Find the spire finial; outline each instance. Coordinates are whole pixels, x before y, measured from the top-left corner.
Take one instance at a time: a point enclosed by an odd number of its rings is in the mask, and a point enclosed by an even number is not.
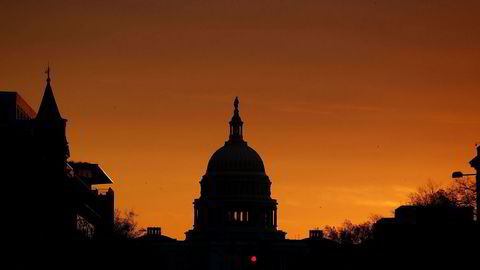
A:
[[[50,67],[48,63],[47,68],[45,72],[47,75],[47,83],[50,83],[50,79],[51,81],[50,76]]]
[[[238,110],[239,100],[238,101],[238,96],[236,96],[234,103],[235,110]]]

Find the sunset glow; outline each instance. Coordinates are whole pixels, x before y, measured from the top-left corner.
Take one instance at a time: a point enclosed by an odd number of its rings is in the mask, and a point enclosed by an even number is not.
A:
[[[45,67],[50,63],[53,91],[62,117],[67,119],[67,136],[72,160],[98,163],[114,181],[116,209],[134,209],[140,227],[159,226],[163,234],[182,240],[193,223],[193,199],[199,197],[201,177],[205,174],[209,157],[228,140],[228,122],[232,116],[232,102],[236,95],[241,100],[240,111],[244,125],[244,139],[261,155],[272,184],[272,197],[278,201],[278,228],[287,232],[287,238],[305,238],[311,228],[340,224],[347,218],[355,222],[366,221],[371,214],[390,215],[393,209],[406,201],[409,193],[430,180],[443,184],[450,183],[453,170],[472,171],[468,163],[476,153],[474,145],[480,142],[479,106],[480,92],[480,1],[300,1],[190,1],[136,1],[118,0],[113,7],[100,1],[6,1],[0,5],[0,90],[17,91],[37,112],[45,87]]]

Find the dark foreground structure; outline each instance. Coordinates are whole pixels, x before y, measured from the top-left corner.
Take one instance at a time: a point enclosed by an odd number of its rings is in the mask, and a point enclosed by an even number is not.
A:
[[[67,120],[62,118],[53,94],[50,76],[48,76],[43,97],[37,114],[17,92],[0,92],[0,159],[2,166],[2,185],[7,192],[2,197],[11,230],[5,237],[8,248],[16,258],[16,263],[25,262],[58,260],[53,255],[65,248],[67,243],[80,242],[95,238],[107,237],[112,231],[114,219],[114,190],[109,187],[98,189],[98,185],[113,184],[111,180],[98,164],[68,161],[70,154],[68,143],[66,139],[66,126]],[[25,253],[31,259],[25,261]]]
[[[336,242],[325,239],[319,231],[312,232],[311,237],[303,240],[285,240],[286,233],[277,229],[277,201],[271,198],[271,182],[265,171],[264,165],[260,156],[253,148],[249,147],[243,136],[243,122],[239,113],[239,99],[235,98],[233,116],[229,124],[229,137],[223,146],[214,153],[210,159],[205,173],[200,182],[201,189],[200,198],[194,200],[194,220],[193,229],[186,232],[186,241],[178,241],[160,236],[159,231],[153,229],[136,244],[144,250],[143,263],[147,264],[162,262],[162,269],[304,269],[320,260],[325,265],[334,266],[339,247]]]
[[[200,182],[201,190],[199,198],[193,201],[194,215],[193,229],[186,232],[186,241],[178,241],[161,235],[160,228],[149,228],[146,235],[137,240],[132,248],[136,254],[140,253],[142,266],[146,268],[155,264],[162,269],[301,269],[310,264],[309,259],[314,259],[310,254],[312,250],[322,251],[322,258],[326,264],[333,259],[338,246],[335,242],[325,239],[318,233],[312,237],[301,241],[285,239],[286,233],[277,229],[277,201],[271,198],[271,182],[265,171],[263,162],[259,154],[243,140],[243,124],[239,112],[239,102],[237,97],[234,103],[234,113],[229,125],[229,137],[225,144],[213,154],[208,163],[207,170]]]
[[[464,267],[472,267],[475,263],[474,258],[480,256],[479,235],[479,225],[473,221],[473,207],[460,207],[439,204],[434,206],[401,206],[395,210],[395,218],[381,218],[374,226],[374,251],[376,256],[380,256],[383,261],[396,261],[396,266],[400,268],[407,268],[420,269],[424,268],[449,269],[460,269]]]
[[[439,204],[433,207],[421,206],[402,206],[395,210],[395,218],[383,218],[374,225],[374,238],[357,245],[339,243],[323,238],[322,230],[311,230],[309,238],[301,240],[285,240],[285,232],[277,229],[277,203],[270,195],[271,182],[265,172],[263,161],[255,150],[249,147],[243,139],[243,122],[240,117],[238,107],[239,103],[237,98],[234,104],[234,111],[229,130],[230,135],[224,146],[215,152],[209,160],[206,172],[200,181],[201,189],[200,198],[194,200],[194,222],[193,229],[186,232],[186,241],[178,241],[161,235],[159,230],[152,230],[136,242],[136,251],[141,252],[143,267],[160,263],[162,269],[363,269],[455,269],[469,266],[475,262],[474,258],[479,255],[479,244],[478,225],[474,223],[473,208]]]
[[[200,182],[200,197],[193,201],[194,228],[186,232],[186,240],[180,241],[162,235],[159,227],[148,228],[147,233],[135,240],[115,235],[114,212],[114,193],[112,188],[100,189],[96,185],[111,184],[111,180],[98,164],[68,161],[70,154],[65,134],[66,122],[60,115],[48,77],[43,99],[37,114],[16,92],[0,92],[0,120],[2,179],[8,193],[3,199],[13,231],[5,237],[9,258],[18,269],[46,268],[52,269],[263,269],[460,269],[478,265],[479,247],[478,223],[473,222],[473,209],[448,206],[431,207],[401,206],[395,212],[395,217],[380,219],[374,226],[374,238],[359,245],[341,244],[324,238],[322,230],[311,230],[308,238],[301,240],[288,240],[277,225],[278,203],[271,196],[271,181],[267,175],[260,155],[244,141],[242,120],[239,113],[239,100],[235,99],[233,116],[229,124],[229,139],[210,158],[206,172]],[[477,156],[471,163],[472,167],[478,170],[480,148]]]
[[[473,208],[439,204],[434,207],[412,206],[402,206],[395,210],[395,218],[383,218],[374,225],[374,238],[357,245],[339,243],[323,238],[322,230],[311,230],[309,238],[301,240],[289,240],[284,238],[286,233],[277,229],[277,203],[270,195],[271,182],[265,172],[263,161],[255,150],[249,147],[243,139],[243,122],[240,117],[238,107],[239,103],[237,98],[234,103],[234,113],[230,122],[229,137],[224,146],[215,152],[209,160],[206,172],[200,181],[201,189],[200,198],[194,200],[194,222],[193,229],[186,232],[186,241],[178,241],[162,236],[158,230],[156,235],[153,230],[136,243],[137,251],[141,251],[145,269],[148,265],[161,263],[161,269],[364,269],[457,269],[475,264],[475,259],[479,254],[478,224],[474,223]]]

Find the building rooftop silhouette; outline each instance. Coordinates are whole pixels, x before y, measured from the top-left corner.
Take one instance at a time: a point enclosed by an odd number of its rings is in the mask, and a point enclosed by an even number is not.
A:
[[[36,116],[36,112],[30,106],[17,92],[9,91],[0,91],[0,123],[12,122],[17,121],[34,119]]]

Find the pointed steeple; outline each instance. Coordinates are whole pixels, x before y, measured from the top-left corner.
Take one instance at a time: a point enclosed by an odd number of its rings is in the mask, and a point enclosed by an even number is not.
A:
[[[43,160],[58,161],[64,163],[70,155],[68,144],[66,137],[66,120],[61,117],[59,110],[52,91],[50,73],[50,68],[48,67],[46,71],[47,77],[46,82],[47,82],[44,93],[35,121],[35,136],[37,141],[38,151]]]
[[[238,97],[236,97],[234,103],[234,114],[230,122],[229,121],[230,128],[230,132],[229,141],[243,141],[243,122],[240,117],[238,108],[239,102]]]
[[[48,67],[46,71],[47,77],[46,82],[47,82],[42,100],[37,114],[36,119],[41,120],[62,120],[57,104],[55,100],[51,85],[50,71],[50,67]]]

